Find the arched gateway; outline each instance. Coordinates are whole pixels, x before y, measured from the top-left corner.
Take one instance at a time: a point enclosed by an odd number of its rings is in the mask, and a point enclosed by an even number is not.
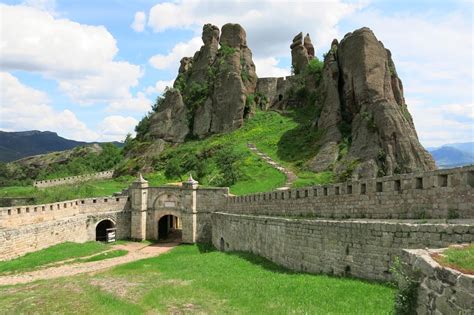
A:
[[[106,219],[97,223],[95,231],[96,238],[95,236],[96,241],[100,241],[104,242],[108,240],[107,234],[109,231],[109,229],[115,228],[115,224],[112,220]]]
[[[185,243],[194,243],[198,241],[210,241],[211,225],[209,213],[218,210],[225,201],[228,194],[228,188],[204,188],[198,187],[198,182],[191,177],[181,185],[171,186],[149,187],[147,181],[141,177],[130,186],[129,192],[131,204],[130,214],[131,218],[131,238],[137,240],[180,240]]]

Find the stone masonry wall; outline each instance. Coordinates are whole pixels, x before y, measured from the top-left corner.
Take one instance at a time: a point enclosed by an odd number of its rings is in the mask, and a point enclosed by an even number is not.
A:
[[[25,225],[9,229],[5,228],[0,228],[0,261],[11,259],[29,252],[35,251],[64,242],[83,242],[95,240],[95,229],[98,223],[105,219],[111,220],[115,223],[117,239],[125,239],[130,237],[130,212],[118,211],[120,212],[104,212],[97,214],[83,214],[55,220]]]
[[[474,314],[474,275],[464,274],[456,270],[439,265],[430,255],[430,251],[422,249],[417,250],[405,250],[403,253],[403,260],[414,270],[420,273],[420,284],[418,288],[417,309],[417,314]],[[440,249],[435,252],[440,252]]]
[[[294,219],[273,217],[219,213],[213,213],[212,218],[212,243],[218,249],[228,251],[248,251],[267,258],[292,270],[314,273],[322,273],[340,275],[349,275],[364,279],[391,280],[389,269],[395,256],[400,255],[403,248],[445,247],[452,243],[469,242],[474,241],[474,223],[464,224],[417,224],[386,222],[378,222],[374,220],[350,221]]]
[[[109,179],[113,177],[113,170],[109,171],[106,171],[89,174],[68,177],[48,180],[36,181],[32,185],[39,188],[44,188],[67,184],[72,184],[91,180],[104,179]]]
[[[49,204],[28,206],[0,208],[0,260],[8,259],[57,244],[65,241],[80,242],[95,240],[95,226],[103,219],[113,220],[117,229],[117,238],[130,238],[130,214],[128,197],[121,197],[106,197],[71,200]]]
[[[445,218],[474,218],[474,166],[440,170],[430,172],[399,175],[367,180],[353,181],[331,185],[309,187],[241,196],[229,197],[227,205],[224,212],[232,213],[289,216],[304,216],[330,218],[372,218],[376,219]]]
[[[48,204],[26,206],[8,207],[0,208],[0,228],[13,228],[25,225],[37,224],[38,223],[57,220],[86,213],[96,213],[114,211],[125,211],[129,209],[130,205],[127,195],[118,197],[101,197],[64,201]]]

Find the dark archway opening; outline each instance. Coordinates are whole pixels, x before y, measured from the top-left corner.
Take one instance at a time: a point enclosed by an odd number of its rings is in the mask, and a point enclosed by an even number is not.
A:
[[[220,251],[225,251],[225,244],[224,237],[223,239],[221,236],[220,241],[219,247]]]
[[[182,233],[181,220],[177,216],[171,215],[165,215],[159,219],[158,224],[158,240],[165,242],[180,242],[182,237]]]
[[[278,99],[280,101],[282,101],[283,97],[283,95],[281,94],[279,94]]]
[[[99,223],[96,227],[96,241],[100,241],[104,242],[107,241],[107,229],[112,228],[114,227],[114,223],[110,220],[104,220],[100,222]]]

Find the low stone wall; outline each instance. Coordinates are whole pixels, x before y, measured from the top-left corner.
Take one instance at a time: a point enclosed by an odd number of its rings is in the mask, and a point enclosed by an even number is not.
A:
[[[382,178],[353,181],[331,185],[317,186],[241,196],[234,196],[229,198],[224,212],[245,214],[299,216],[330,218],[408,219],[413,218],[421,219],[438,218],[474,218],[474,166],[426,172],[383,177]]]
[[[403,256],[404,261],[408,263],[412,269],[420,273],[420,284],[418,288],[417,310],[417,314],[474,314],[474,276],[462,273],[458,271],[439,265],[436,261],[431,258],[429,250],[418,249],[416,250],[405,250]],[[437,252],[443,251],[439,249]]]
[[[248,251],[267,258],[278,264],[297,271],[354,276],[360,278],[375,280],[391,280],[389,269],[395,257],[400,256],[403,248],[445,247],[449,244],[474,241],[474,223],[468,224],[418,224],[383,222],[378,222],[374,220],[358,221],[315,220],[220,213],[212,213],[212,243],[218,249],[228,251]]]
[[[41,188],[51,187],[61,185],[78,183],[91,180],[104,179],[109,179],[113,177],[114,171],[110,170],[111,171],[106,171],[89,174],[68,177],[48,180],[36,181],[32,185],[36,187]]]

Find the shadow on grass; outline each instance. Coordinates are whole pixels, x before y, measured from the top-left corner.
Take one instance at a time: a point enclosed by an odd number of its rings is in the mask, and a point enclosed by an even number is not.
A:
[[[219,252],[223,253],[227,255],[238,257],[247,261],[253,264],[261,267],[269,271],[280,273],[290,274],[301,273],[299,272],[292,271],[284,267],[280,266],[273,262],[263,257],[248,252],[234,251],[230,252],[217,250],[212,244],[208,243],[198,243],[197,245],[199,252],[203,254],[215,252]]]
[[[321,136],[321,132],[312,126],[312,125],[319,115],[316,106],[304,106],[306,107],[297,108],[285,114],[292,118],[298,125],[296,128],[289,130],[283,134],[278,143],[277,154],[280,159],[287,162],[298,162],[307,160],[315,155],[319,148],[317,142]]]

